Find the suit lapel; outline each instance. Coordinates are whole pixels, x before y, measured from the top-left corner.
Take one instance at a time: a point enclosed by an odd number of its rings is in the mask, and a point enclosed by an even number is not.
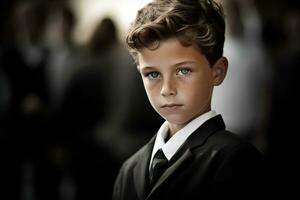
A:
[[[192,153],[191,153],[190,149],[186,149],[184,153],[180,156],[178,160],[177,160],[168,168],[166,170],[158,180],[154,186],[153,187],[146,199],[148,199],[157,189],[158,188],[164,183],[164,181],[168,179],[183,163],[188,162],[191,157],[192,157]]]
[[[138,158],[138,161],[135,167],[133,172],[134,174],[134,185],[139,198],[140,199],[145,199],[145,195],[146,196],[149,183],[148,184],[149,170],[149,166],[152,149],[154,144],[155,138],[154,136],[150,141],[144,148],[140,154]]]

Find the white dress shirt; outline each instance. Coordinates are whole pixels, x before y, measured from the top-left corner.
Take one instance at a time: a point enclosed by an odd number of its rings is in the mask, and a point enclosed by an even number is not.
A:
[[[153,158],[156,152],[161,148],[163,152],[168,160],[169,161],[190,135],[199,127],[205,122],[210,119],[216,116],[216,112],[213,110],[208,112],[201,115],[190,122],[185,126],[177,132],[166,142],[165,143],[165,139],[168,135],[169,130],[169,126],[167,121],[164,122],[160,128],[157,134],[152,152],[149,168],[149,170],[152,163]]]

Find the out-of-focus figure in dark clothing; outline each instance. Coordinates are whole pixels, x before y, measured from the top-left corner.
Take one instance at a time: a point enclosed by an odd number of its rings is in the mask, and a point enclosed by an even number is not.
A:
[[[1,59],[1,63],[7,82],[9,97],[7,108],[8,115],[6,120],[7,134],[5,142],[6,150],[0,153],[3,160],[1,167],[1,177],[0,181],[5,184],[5,189],[0,198],[19,199],[21,195],[22,176],[26,163],[31,163],[28,165],[38,165],[41,154],[41,150],[46,139],[44,133],[47,120],[48,106],[48,98],[46,90],[45,75],[45,64],[47,57],[47,52],[42,44],[42,33],[44,29],[47,8],[42,3],[33,1],[18,1],[13,7],[10,20],[11,34],[9,40],[4,41]]]
[[[119,40],[118,31],[114,21],[110,18],[103,18],[96,28],[87,45],[87,62],[79,67],[70,80],[63,99],[62,110],[63,132],[68,132],[73,134],[71,151],[72,157],[71,166],[76,187],[76,199],[110,199],[114,180],[117,174],[120,165],[123,159],[142,144],[143,140],[152,137],[146,132],[150,127],[145,124],[133,123],[136,119],[147,117],[159,121],[159,117],[144,115],[146,109],[151,108],[140,99],[147,97],[142,88],[140,88],[135,75],[137,71],[128,53]],[[137,130],[144,130],[144,135],[136,135]]]
[[[107,115],[109,106],[108,93],[110,86],[108,80],[111,75],[109,71],[112,64],[109,60],[104,60],[101,54],[94,55],[95,52],[88,47],[87,52],[81,52],[81,61],[75,64],[70,66],[74,68],[69,73],[68,80],[64,86],[64,92],[62,93],[60,107],[57,117],[57,132],[61,137],[63,146],[68,148],[69,159],[68,168],[73,180],[74,188],[74,199],[108,199],[106,194],[110,194],[111,186],[111,175],[116,164],[110,152],[102,146],[98,144],[93,132],[98,123],[103,121],[104,117]],[[111,46],[105,46],[107,52]]]
[[[299,37],[300,29],[300,5],[293,3],[289,9],[284,11],[282,16],[283,16],[280,26],[283,30],[282,34],[284,37],[279,41],[272,41],[277,45],[279,45],[277,51],[273,56],[274,72],[275,70],[272,91],[272,100],[270,117],[269,132],[268,138],[269,140],[270,168],[272,169],[271,179],[273,188],[276,192],[275,194],[283,195],[287,198],[294,198],[294,195],[297,195],[297,184],[293,184],[293,179],[299,178],[299,154],[298,143],[299,113],[300,112],[299,105],[300,100],[299,96],[299,92],[300,54],[300,41]]]
[[[118,144],[112,148],[111,148],[119,159],[124,159],[137,149],[147,138],[152,137],[151,131],[156,130],[151,124],[160,124],[162,120],[151,108],[150,104],[147,99],[146,94],[140,83],[142,81],[138,73],[137,67],[124,45],[124,44],[118,41],[118,32],[114,23],[111,18],[104,18],[96,29],[94,35],[89,43],[95,53],[94,56],[101,61],[110,62],[112,66],[106,67],[107,73],[105,73],[108,81],[109,86],[108,90],[109,106],[108,116],[98,125],[98,139],[106,144]],[[147,124],[148,120],[152,122]]]
[[[51,105],[51,108],[54,112],[61,109],[62,100],[64,93],[69,81],[72,77],[76,70],[81,64],[86,62],[83,52],[82,48],[77,45],[74,41],[73,33],[76,25],[77,19],[75,15],[69,6],[65,3],[60,4],[56,2],[51,4],[51,10],[48,15],[44,37],[44,41],[45,45],[49,51],[49,57],[47,61],[46,71],[47,73],[47,85],[49,89],[49,93]]]
[[[70,152],[70,147],[74,133],[72,130],[65,128],[68,121],[62,113],[64,112],[63,101],[67,86],[77,68],[83,60],[82,51],[75,43],[72,36],[76,22],[76,17],[72,10],[67,3],[62,1],[60,2],[48,2],[48,8],[49,10],[43,35],[43,41],[48,50],[49,55],[45,67],[46,77],[45,77],[47,89],[49,96],[49,109],[47,129],[45,133],[47,136],[47,140],[44,145],[44,158],[41,163],[40,168],[36,170],[38,175],[37,177],[42,186],[35,192],[44,199],[64,199],[74,195],[74,188],[70,171],[70,161],[71,157]]]

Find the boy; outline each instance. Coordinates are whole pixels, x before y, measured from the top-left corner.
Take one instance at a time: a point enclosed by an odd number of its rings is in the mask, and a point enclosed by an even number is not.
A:
[[[227,69],[227,59],[222,56],[224,39],[225,25],[223,14],[221,7],[211,0],[155,0],[139,11],[136,19],[127,37],[127,43],[131,52],[137,63],[147,95],[153,108],[166,120],[157,133],[149,142],[123,164],[115,183],[113,195],[113,200],[158,199],[202,199],[218,197],[239,198],[243,199],[251,194],[258,192],[259,174],[262,161],[260,153],[252,146],[226,130],[221,116],[211,109],[211,99],[214,86],[221,84],[225,77]]]

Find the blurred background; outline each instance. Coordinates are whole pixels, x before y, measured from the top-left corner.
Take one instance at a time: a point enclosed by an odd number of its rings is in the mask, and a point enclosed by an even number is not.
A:
[[[123,161],[149,140],[159,128],[163,121],[154,111],[149,104],[136,68],[124,45],[124,37],[138,10],[151,0],[0,0],[0,7],[0,199],[33,200],[75,200],[110,199],[114,180]],[[223,84],[214,90],[212,108],[223,115],[228,129],[245,138],[258,148],[267,158],[270,184],[265,186],[272,188],[273,194],[281,190],[283,186],[288,187],[287,196],[296,187],[288,184],[297,173],[297,136],[299,103],[297,79],[299,73],[300,3],[296,0],[275,1],[267,0],[217,0],[224,5],[226,15],[227,27],[224,54],[229,60],[228,74]]]

